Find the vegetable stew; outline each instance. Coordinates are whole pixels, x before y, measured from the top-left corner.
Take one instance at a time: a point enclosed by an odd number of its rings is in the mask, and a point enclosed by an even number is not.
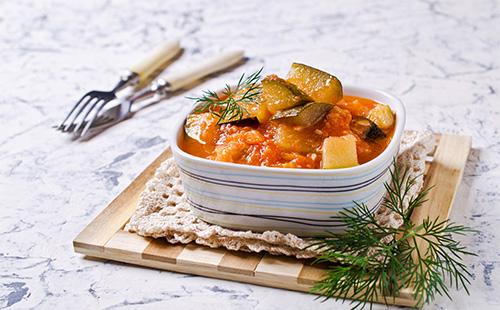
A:
[[[323,71],[301,64],[293,64],[286,80],[273,75],[267,76],[260,82],[252,74],[253,80],[242,78],[235,89],[228,88],[220,95],[208,91],[206,97],[197,99],[197,108],[188,117],[185,124],[185,134],[179,145],[186,152],[199,157],[220,161],[251,165],[288,168],[330,169],[351,167],[365,163],[377,157],[388,145],[393,135],[395,120],[395,115],[387,105],[365,98],[343,95],[341,83],[337,78]]]

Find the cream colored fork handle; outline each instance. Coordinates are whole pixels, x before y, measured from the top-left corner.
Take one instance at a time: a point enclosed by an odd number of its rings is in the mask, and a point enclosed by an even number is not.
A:
[[[242,59],[244,54],[243,50],[236,50],[224,52],[200,64],[181,72],[170,74],[162,78],[167,82],[167,87],[168,91],[174,91],[182,88],[190,84],[199,79],[216,72],[227,68],[237,63]]]
[[[180,49],[180,44],[179,40],[175,40],[166,42],[157,47],[145,58],[130,68],[131,71],[138,74],[140,81],[145,80],[157,70],[163,66],[170,60],[179,53]]]

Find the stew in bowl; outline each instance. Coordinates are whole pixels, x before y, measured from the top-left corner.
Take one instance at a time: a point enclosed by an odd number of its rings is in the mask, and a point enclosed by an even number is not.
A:
[[[195,106],[179,123],[171,136],[171,147],[191,206],[196,215],[207,222],[235,229],[258,231],[277,230],[303,236],[311,236],[344,229],[337,216],[340,210],[355,207],[354,201],[365,204],[374,212],[385,195],[384,182],[389,180],[389,170],[398,151],[405,121],[405,110],[400,100],[385,92],[362,87],[344,86],[332,75],[301,64],[294,64],[286,79],[271,75],[261,80],[258,74],[242,78],[236,87],[228,87],[222,93],[208,92],[196,100]]]

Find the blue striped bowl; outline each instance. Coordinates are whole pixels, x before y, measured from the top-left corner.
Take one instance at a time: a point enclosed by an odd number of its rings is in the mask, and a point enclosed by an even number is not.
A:
[[[207,222],[234,229],[258,231],[275,230],[300,236],[311,236],[323,234],[327,231],[340,231],[344,228],[337,218],[339,210],[355,207],[353,201],[366,204],[374,212],[385,195],[384,183],[390,179],[389,171],[393,158],[397,155],[405,121],[405,110],[401,101],[388,93],[361,87],[344,87],[344,94],[368,98],[389,105],[396,114],[396,123],[395,132],[392,140],[384,152],[370,162],[355,167],[333,170],[277,168],[253,166],[215,161],[200,158],[189,154],[179,149],[179,142],[183,135],[184,116],[171,135],[171,145],[174,158],[181,172],[181,176],[188,199],[195,214]]]

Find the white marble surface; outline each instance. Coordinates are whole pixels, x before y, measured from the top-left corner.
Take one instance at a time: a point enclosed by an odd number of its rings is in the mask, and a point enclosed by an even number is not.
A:
[[[473,145],[452,218],[480,230],[465,241],[478,256],[466,259],[473,276],[470,297],[462,291],[452,292],[453,302],[441,296],[427,308],[444,309],[500,308],[500,185],[500,34],[500,5],[498,0],[465,1],[284,1],[280,4],[269,1],[25,1],[0,1],[0,308],[16,309],[79,308],[280,309],[345,309],[348,304],[315,301],[312,295],[110,263],[85,260],[73,253],[71,241],[82,228],[154,158],[167,146],[166,138],[176,114],[188,106],[184,96],[197,93],[203,88],[221,86],[224,81],[233,81],[243,72],[249,72],[264,65],[267,72],[285,73],[291,61],[303,61],[337,74],[344,83],[366,85],[390,91],[404,100],[408,110],[408,128],[473,135]],[[156,43],[173,36],[181,36],[187,52],[171,69],[179,68],[220,48],[243,47],[251,60],[245,65],[141,112],[132,119],[85,143],[75,143],[51,129],[63,116],[73,102],[87,90],[111,87],[120,72]]]

